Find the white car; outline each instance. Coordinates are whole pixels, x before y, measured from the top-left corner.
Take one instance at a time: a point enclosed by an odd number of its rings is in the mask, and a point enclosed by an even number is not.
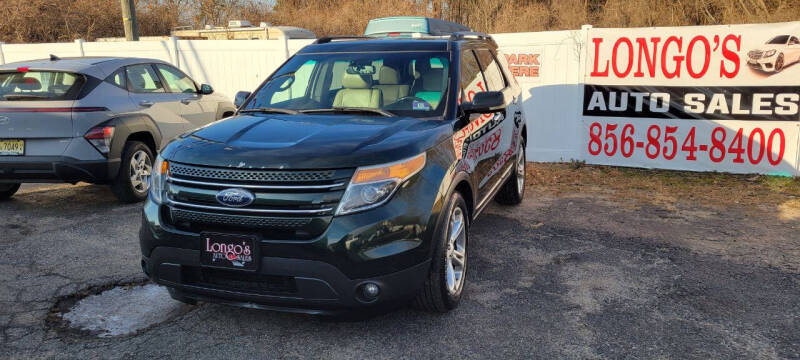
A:
[[[800,40],[798,37],[789,35],[780,35],[774,37],[765,43],[763,47],[749,51],[747,64],[756,69],[767,72],[779,72],[787,65],[800,61]]]

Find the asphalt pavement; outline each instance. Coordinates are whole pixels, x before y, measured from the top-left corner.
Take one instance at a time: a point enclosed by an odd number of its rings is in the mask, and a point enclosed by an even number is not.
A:
[[[210,304],[189,307],[134,335],[104,338],[54,328],[46,319],[56,300],[91,288],[142,280],[137,234],[140,221],[140,205],[120,205],[106,187],[85,185],[26,186],[14,199],[0,204],[0,358],[22,359],[39,358],[192,358],[196,359],[305,358],[343,359],[536,358],[800,358],[800,276],[795,272],[759,264],[737,262],[722,256],[699,253],[658,237],[623,235],[591,227],[571,225],[570,218],[587,217],[613,222],[622,219],[611,215],[614,204],[553,197],[543,204],[533,191],[521,207],[509,208],[492,205],[472,227],[469,252],[470,267],[465,297],[457,310],[441,316],[406,308],[360,321],[342,321]],[[638,209],[624,219],[631,227],[637,226]]]

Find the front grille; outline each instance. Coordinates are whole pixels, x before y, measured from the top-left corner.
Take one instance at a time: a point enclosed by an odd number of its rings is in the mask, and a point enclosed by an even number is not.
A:
[[[171,214],[172,218],[175,223],[179,223],[183,222],[205,224],[211,224],[219,226],[228,226],[248,228],[267,228],[290,229],[301,228],[310,224],[312,220],[311,218],[283,217],[252,216],[244,215],[232,215],[213,213],[193,211],[178,209],[172,209]]]
[[[194,232],[240,230],[261,234],[263,239],[296,240],[306,240],[322,234],[329,224],[353,173],[354,169],[281,171],[270,170],[230,169],[171,163],[167,177],[166,194],[165,221],[182,230]],[[216,196],[221,190],[239,188],[251,192],[254,198],[251,204],[243,207],[231,207],[219,202]]]
[[[294,277],[269,275],[264,275],[239,271],[231,271],[216,269],[192,267],[184,266],[182,270],[182,282],[189,285],[201,286],[209,288],[257,293],[294,293],[298,291]]]
[[[314,171],[274,171],[252,170],[227,169],[200,167],[177,164],[170,164],[169,172],[171,176],[201,179],[230,181],[257,182],[267,183],[276,182],[282,183],[289,182],[314,182],[331,180],[336,172],[334,170]]]
[[[760,59],[763,55],[763,51],[759,50],[753,50],[749,52],[748,53],[748,57],[755,60]]]

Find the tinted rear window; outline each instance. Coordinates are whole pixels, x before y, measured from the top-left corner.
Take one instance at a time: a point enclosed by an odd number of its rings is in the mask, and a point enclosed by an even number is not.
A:
[[[86,80],[83,75],[65,72],[41,71],[28,71],[26,72],[0,72],[0,101],[26,101],[49,100],[72,100],[76,98]]]

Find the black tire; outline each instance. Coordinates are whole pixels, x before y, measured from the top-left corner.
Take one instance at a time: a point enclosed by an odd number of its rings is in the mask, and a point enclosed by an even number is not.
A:
[[[193,306],[197,305],[197,301],[194,299],[189,298],[185,296],[182,292],[176,289],[171,287],[167,287],[170,297],[175,300],[183,303],[189,305]]]
[[[466,281],[468,258],[468,245],[470,218],[466,203],[460,193],[456,192],[451,195],[448,203],[443,221],[439,226],[440,230],[436,237],[436,245],[429,273],[422,288],[413,301],[413,305],[419,309],[432,312],[445,313],[457,307],[463,294]],[[451,219],[456,211],[461,212],[462,222],[463,239],[456,240],[462,242],[461,249],[462,257],[461,276],[452,280],[460,279],[457,286],[453,286],[453,291],[448,285],[447,273],[448,259],[454,248],[450,247],[450,236],[454,224]]]
[[[132,162],[134,162],[134,156],[138,157],[142,154],[146,155],[149,162],[148,165],[151,173],[154,159],[152,151],[148,146],[141,142],[137,141],[130,141],[125,144],[118,175],[111,184],[111,189],[115,196],[121,201],[125,203],[133,203],[143,201],[147,197],[149,186],[149,182],[143,186],[132,181]]]
[[[775,71],[776,73],[781,71],[783,69],[784,65],[784,55],[782,54],[780,54],[777,59],[775,65]]]
[[[503,205],[517,205],[523,202],[525,190],[525,175],[526,163],[525,146],[524,142],[520,142],[519,149],[515,158],[514,169],[512,170],[512,174],[507,180],[495,197],[495,201]]]
[[[21,185],[20,183],[0,183],[0,201],[6,200],[11,198],[19,189]]]

